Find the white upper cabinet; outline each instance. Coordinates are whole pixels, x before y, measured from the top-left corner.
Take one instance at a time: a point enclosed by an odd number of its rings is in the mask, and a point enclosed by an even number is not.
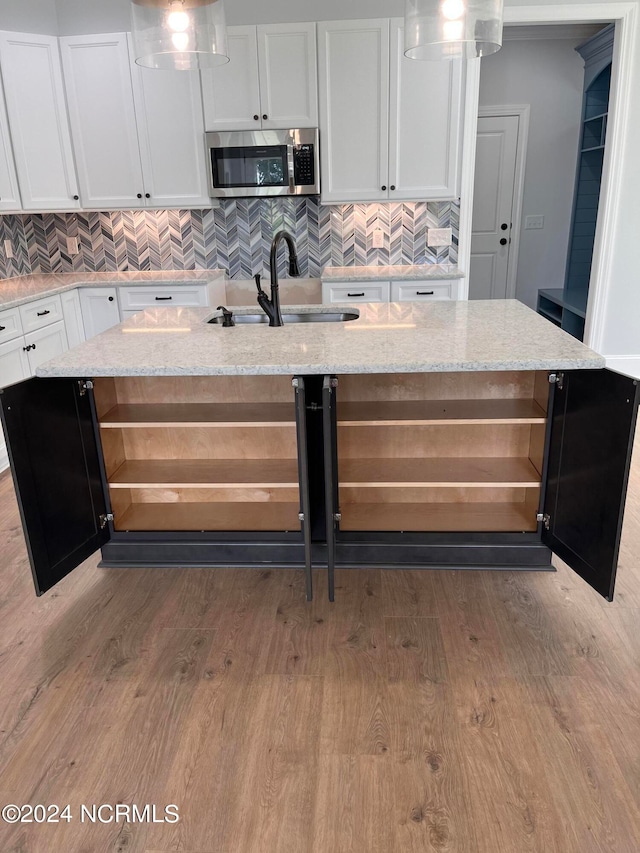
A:
[[[316,37],[314,23],[228,27],[229,64],[202,73],[205,124],[208,131],[227,131],[303,127],[316,127],[318,123]]]
[[[70,118],[76,156],[83,208],[92,209],[133,208],[145,205],[143,178],[138,140],[126,33],[116,34],[67,37],[60,39]]]
[[[21,204],[16,171],[8,125],[8,121],[2,85],[0,79],[0,212],[21,210]]]
[[[389,52],[389,19],[378,20],[329,22],[318,24],[322,182],[322,200],[331,203],[388,200]]]
[[[211,205],[208,191],[201,87],[199,74],[195,72],[164,72],[135,65],[131,51],[131,68],[145,192],[147,207],[194,207]]]
[[[409,60],[404,57],[402,19],[319,23],[320,123],[322,146],[322,200],[327,203],[339,203],[399,200],[435,200],[456,198],[459,194],[458,182],[461,137],[462,69],[458,62],[428,62]]]
[[[0,36],[0,58],[12,144],[24,210],[67,210],[79,208],[78,191],[71,141],[68,124],[57,38],[43,35],[2,32]]]
[[[257,32],[255,26],[228,27],[227,37],[230,62],[217,68],[201,72],[206,131],[232,131],[261,129],[260,96],[257,51]]]
[[[461,61],[430,62],[407,59],[404,55],[404,28],[402,19],[391,19],[390,67],[389,185],[396,189],[390,190],[389,199],[397,198],[402,200],[419,198],[432,200],[451,199],[459,195],[458,180],[462,89],[462,72]]]
[[[316,28],[314,23],[292,24],[265,25],[257,27],[261,115],[262,129],[318,127],[318,98]]]

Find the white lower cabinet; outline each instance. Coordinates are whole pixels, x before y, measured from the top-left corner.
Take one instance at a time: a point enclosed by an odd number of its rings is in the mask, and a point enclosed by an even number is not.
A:
[[[73,290],[62,294],[61,297],[62,309],[69,348],[75,347],[86,340],[83,324],[79,294],[77,290]]]
[[[454,282],[450,281],[426,281],[395,281],[391,283],[391,302],[398,302],[411,301],[426,302],[454,299],[452,292]]]
[[[350,283],[336,283],[324,282],[322,286],[323,294],[323,303],[364,302],[390,302],[390,281],[360,281]]]
[[[117,295],[117,288],[81,288],[80,293],[80,300],[83,324],[86,339],[89,339],[116,325],[121,321],[119,305]]]
[[[30,369],[28,355],[26,349],[26,345],[23,335],[11,341],[0,344],[0,387],[4,387],[29,378],[30,374]]]
[[[29,363],[30,375],[35,375],[37,368],[42,364],[61,354],[69,349],[64,322],[60,321],[25,335],[24,339]]]

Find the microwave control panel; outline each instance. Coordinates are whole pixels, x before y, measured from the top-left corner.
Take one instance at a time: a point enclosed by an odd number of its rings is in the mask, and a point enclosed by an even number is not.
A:
[[[314,144],[301,144],[294,146],[293,154],[294,162],[294,183],[298,186],[309,186],[315,184]]]

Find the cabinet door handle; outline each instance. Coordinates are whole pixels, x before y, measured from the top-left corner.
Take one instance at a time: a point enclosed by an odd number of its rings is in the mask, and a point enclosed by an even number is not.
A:
[[[156,296],[155,299],[157,301],[171,301],[173,297],[171,296],[163,296],[165,297]]]
[[[381,188],[382,191],[386,191],[387,189],[386,185],[383,185]]]
[[[31,346],[29,345],[22,348],[24,352],[29,352],[31,348]]]
[[[253,118],[255,121],[259,121],[259,116],[258,114],[254,114]]]
[[[34,345],[31,345],[31,349],[35,350],[36,348],[36,344],[32,344]]]
[[[363,297],[365,296],[365,292],[353,293],[348,292],[347,295],[349,297]]]
[[[150,199],[151,197],[150,193],[145,193],[145,198]]]
[[[434,291],[416,291],[416,295],[434,295]]]
[[[391,191],[395,191],[396,187],[395,185],[391,185],[390,188]]]
[[[113,302],[114,301],[114,297],[113,296],[109,296],[108,299],[109,302]]]
[[[0,332],[4,331],[6,328],[7,327],[1,326],[0,327]]]
[[[79,199],[79,197],[77,194],[73,196],[73,200],[76,201],[80,200]]]
[[[499,242],[501,246],[505,246],[507,243],[507,239],[505,238],[501,238]]]
[[[142,193],[137,193],[137,197],[138,199],[142,199]]]
[[[40,317],[45,316],[51,313],[50,310],[45,310],[41,312],[37,312],[37,314],[36,316]]]
[[[263,114],[262,117],[263,120],[267,120],[268,119],[268,115],[267,114]]]

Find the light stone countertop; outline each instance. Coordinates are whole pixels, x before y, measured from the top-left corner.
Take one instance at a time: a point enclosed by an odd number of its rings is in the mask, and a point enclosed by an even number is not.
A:
[[[336,267],[325,267],[322,271],[321,280],[328,282],[342,282],[388,280],[398,281],[425,280],[450,280],[463,278],[464,274],[457,266],[448,264],[423,264],[419,265],[383,265]]]
[[[140,271],[115,273],[111,272],[91,273],[35,274],[0,280],[0,311],[22,305],[40,298],[62,293],[82,286],[95,287],[162,285],[178,285],[198,283],[203,284],[225,280],[227,276],[225,269],[176,271]]]
[[[286,306],[282,314],[293,312],[352,310],[360,316],[350,322],[287,324],[280,328],[245,324],[229,328],[205,323],[208,318],[221,314],[210,309],[152,308],[38,367],[38,377],[138,376],[387,373],[525,370],[555,370],[605,367],[605,359],[516,300],[428,303],[387,303],[352,306]],[[233,313],[253,313],[256,309],[244,308]]]

